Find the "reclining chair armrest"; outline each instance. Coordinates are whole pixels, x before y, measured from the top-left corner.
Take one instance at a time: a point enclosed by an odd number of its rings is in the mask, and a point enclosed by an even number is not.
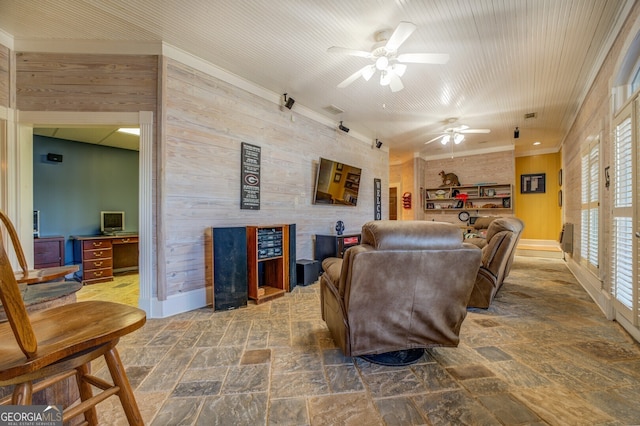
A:
[[[485,268],[486,267],[481,266],[479,270],[477,275],[479,280],[481,276],[484,280],[496,282],[495,281],[497,280],[497,276],[493,274],[490,270]]]
[[[339,287],[339,283],[342,267],[343,259],[334,257],[330,257],[322,260],[322,268],[327,276],[328,280],[337,288]]]
[[[497,291],[496,284],[497,286],[497,277],[489,270],[481,266],[478,271],[474,285],[474,288],[472,292],[467,306],[474,308],[481,308],[485,309],[489,307],[494,296]]]
[[[344,301],[339,292],[339,275],[341,268],[337,269],[338,273],[337,277],[332,278],[330,272],[331,268],[327,268],[320,279],[321,316],[326,323],[336,344],[342,349],[345,354],[350,354],[349,330],[349,326],[346,309]],[[335,259],[340,261],[339,264],[342,264],[342,259]],[[323,268],[326,263],[323,262]]]

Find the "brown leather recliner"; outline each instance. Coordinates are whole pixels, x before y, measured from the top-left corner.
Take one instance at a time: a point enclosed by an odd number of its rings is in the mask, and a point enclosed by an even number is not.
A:
[[[421,221],[373,221],[362,226],[362,243],[347,250],[343,259],[327,258],[322,263],[325,272],[321,278],[321,301],[322,315],[335,342],[347,357],[437,346],[458,346],[460,327],[465,317],[467,304],[480,263],[481,250],[474,245],[462,242],[460,228],[448,223]]]
[[[510,271],[514,258],[517,246],[524,224],[521,220],[514,217],[506,217],[493,220],[489,226],[486,238],[487,243],[482,249],[482,264],[478,272],[468,306],[479,308],[488,308]]]

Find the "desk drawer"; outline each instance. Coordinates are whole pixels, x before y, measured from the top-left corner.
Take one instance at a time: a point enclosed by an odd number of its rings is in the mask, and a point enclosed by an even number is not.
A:
[[[112,258],[100,258],[102,259],[88,260],[83,261],[83,271],[88,271],[98,269],[104,269],[112,267]]]
[[[113,238],[111,241],[113,245],[120,244],[125,244],[138,243],[138,238],[137,236],[133,237],[129,237],[123,236],[124,237]]]
[[[87,270],[83,271],[83,281],[88,281],[98,279],[108,278],[112,278],[112,270],[109,268],[105,269]]]
[[[83,253],[83,261],[96,259],[100,259],[111,258],[112,256],[112,250],[113,249],[109,248],[108,249],[96,250],[85,250]]]
[[[104,249],[109,249],[112,247],[111,240],[105,239],[103,240],[95,240],[83,241],[82,244],[83,250]]]

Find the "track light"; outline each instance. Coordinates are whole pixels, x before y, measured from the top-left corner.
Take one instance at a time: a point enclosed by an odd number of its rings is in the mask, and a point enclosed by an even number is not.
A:
[[[348,133],[350,129],[347,127],[343,125],[343,121],[340,121],[340,122],[339,126],[338,126],[340,130],[345,131],[343,132]]]
[[[287,93],[285,93],[283,94],[284,98],[284,105],[287,109],[291,110],[294,104],[295,104],[295,100],[292,98],[291,97],[287,98]]]
[[[375,144],[376,148],[380,149],[383,144],[383,142],[377,139],[376,138],[376,142]]]
[[[514,132],[514,139],[518,139],[519,137],[519,128],[517,127],[515,127]]]

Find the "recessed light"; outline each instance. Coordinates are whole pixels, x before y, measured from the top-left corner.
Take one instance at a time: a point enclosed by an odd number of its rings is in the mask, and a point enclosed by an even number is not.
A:
[[[534,146],[541,145],[541,142],[537,141],[533,143]]]
[[[127,133],[130,134],[140,136],[140,129],[138,128],[119,128],[118,131],[119,132]]]

